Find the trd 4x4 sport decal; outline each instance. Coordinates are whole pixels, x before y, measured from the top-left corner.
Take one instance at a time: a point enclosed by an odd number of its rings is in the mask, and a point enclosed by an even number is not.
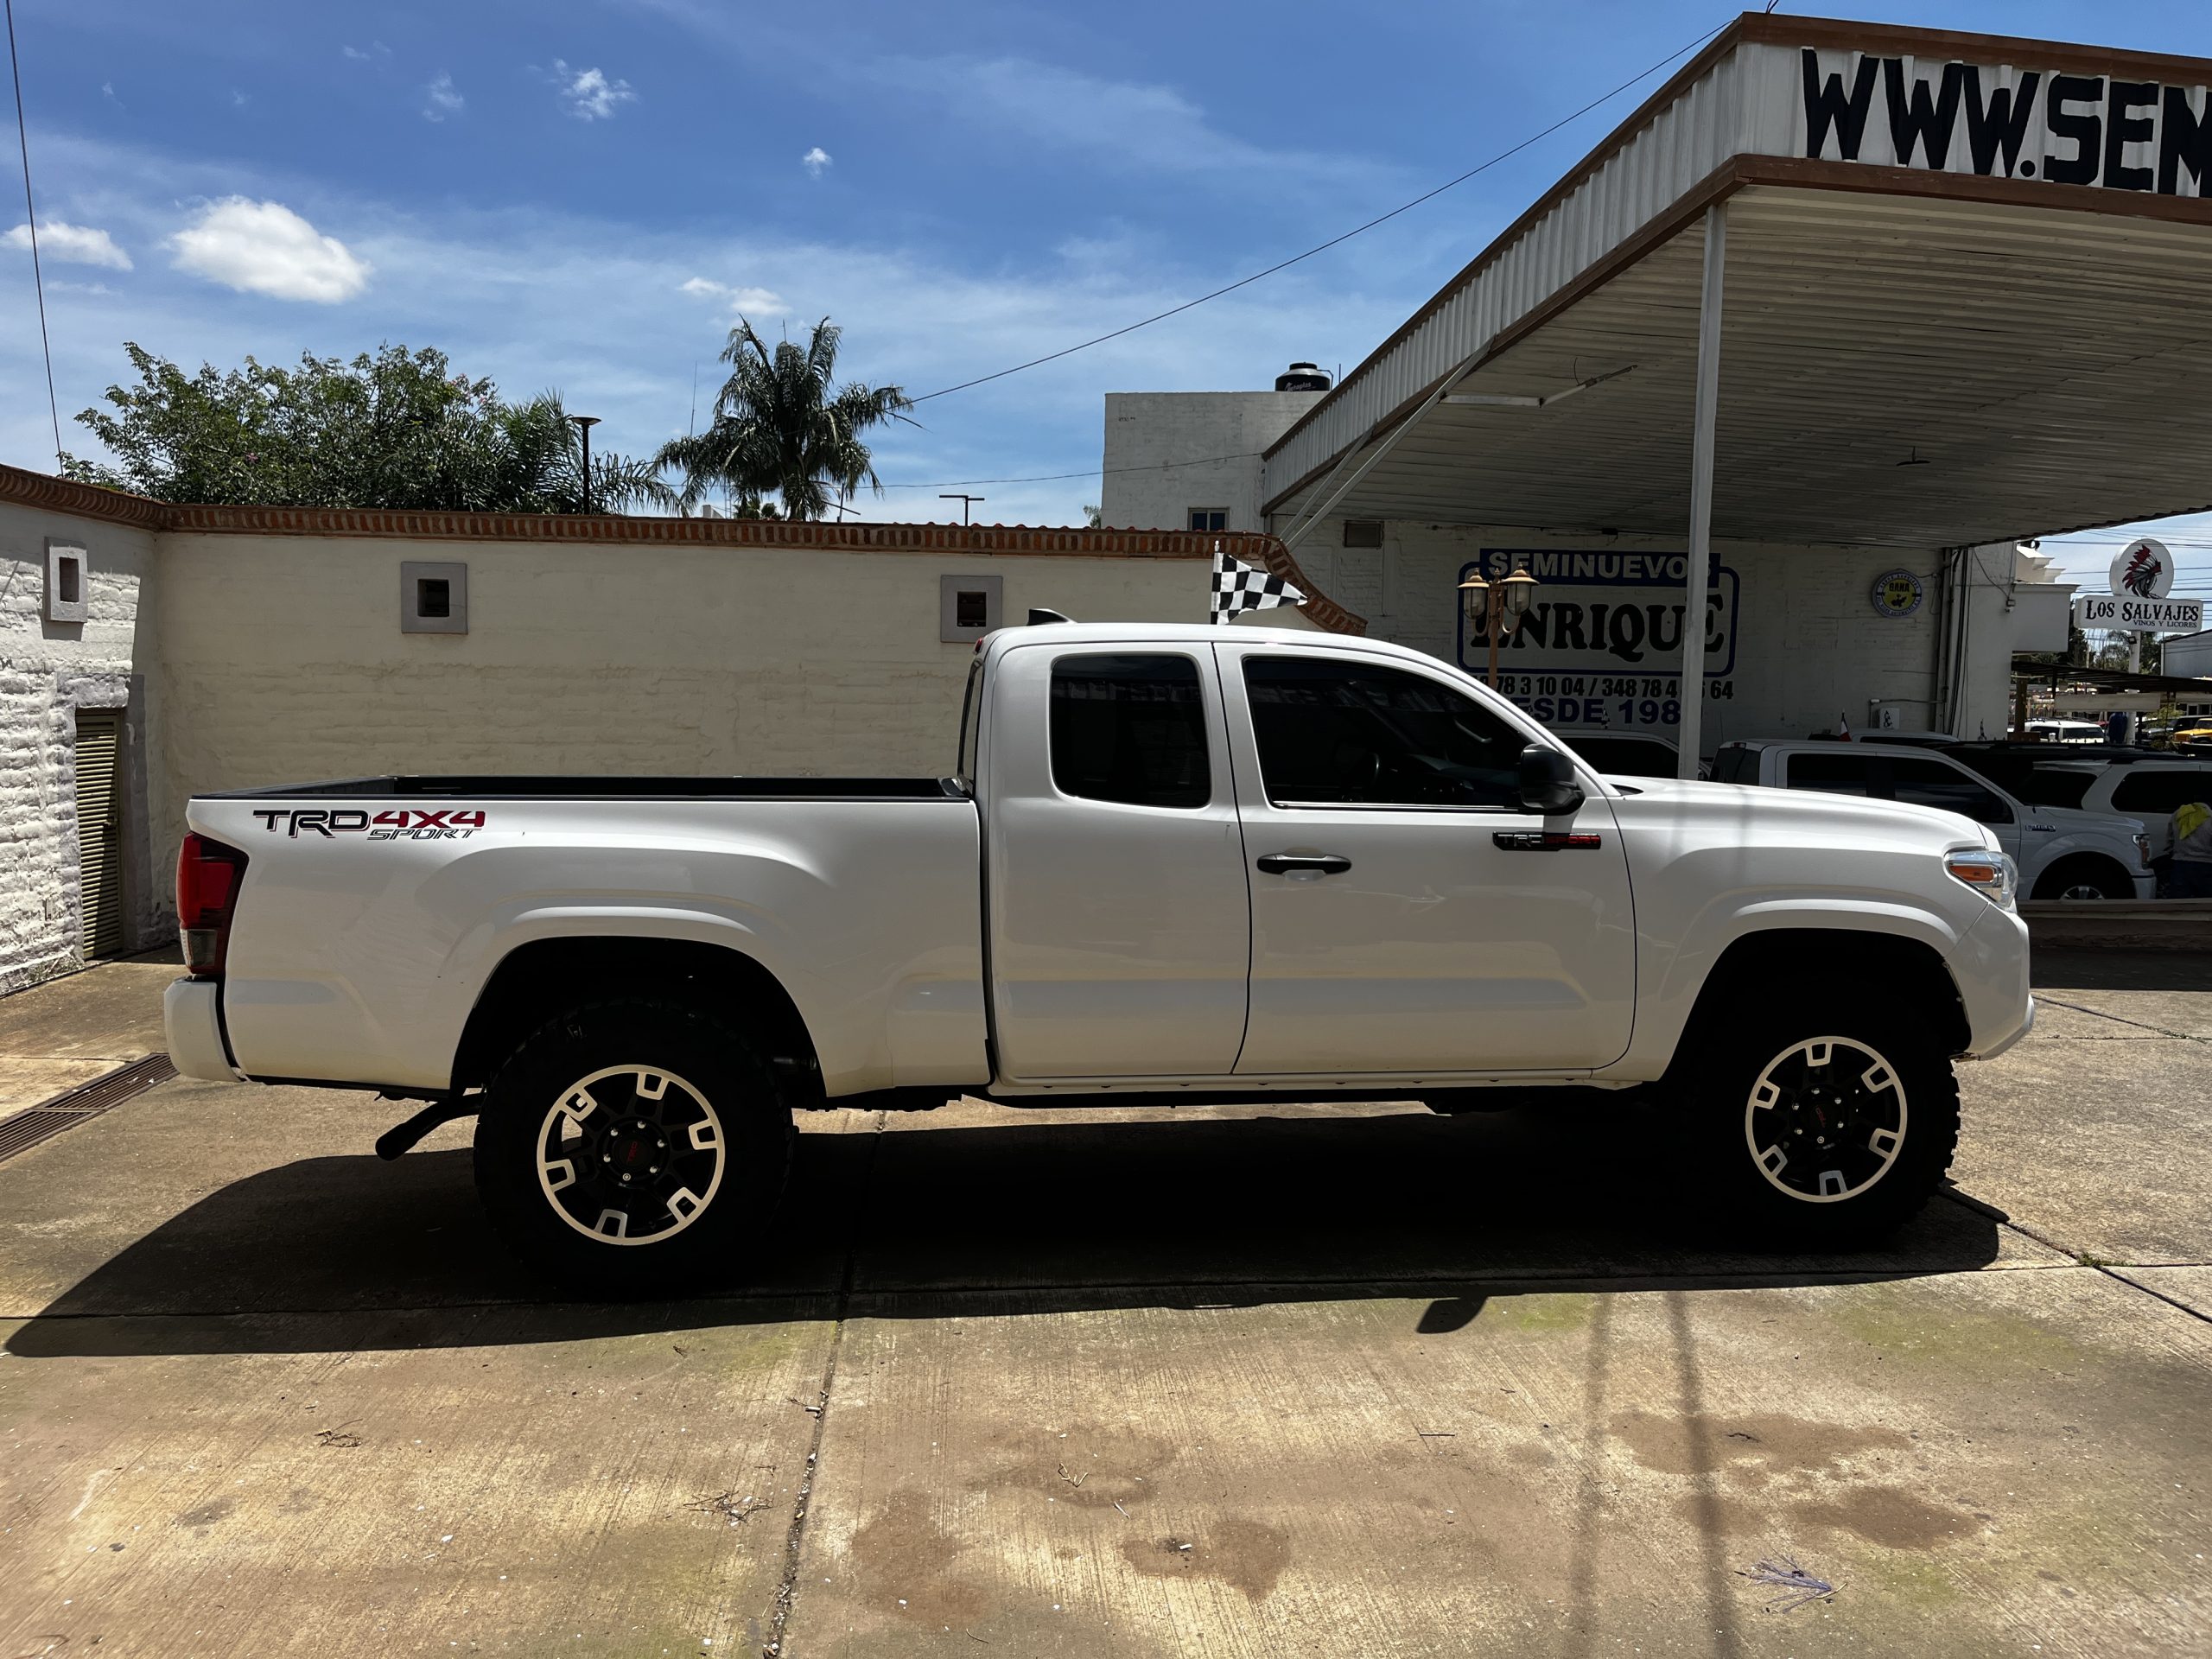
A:
[[[282,829],[290,839],[312,832],[327,838],[338,834],[364,833],[370,841],[467,838],[486,824],[486,813],[479,809],[387,809],[373,813],[356,809],[256,809],[252,814],[272,834]]]

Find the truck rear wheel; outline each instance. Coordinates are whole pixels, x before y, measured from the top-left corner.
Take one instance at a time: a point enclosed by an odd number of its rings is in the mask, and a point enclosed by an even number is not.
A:
[[[748,1235],[776,1205],[787,1176],[794,1137],[791,1112],[772,1073],[739,1030],[698,1008],[674,1000],[624,999],[588,1003],[563,1014],[521,1041],[492,1079],[474,1141],[474,1172],[480,1194],[495,1225],[519,1256],[569,1285],[600,1294],[656,1295],[741,1273]]]
[[[1760,1240],[1798,1246],[1847,1246],[1876,1240],[1916,1214],[1943,1178],[1955,1148],[1960,1121],[1956,1084],[1948,1056],[1895,1009],[1882,1014],[1846,993],[1834,999],[1809,998],[1787,1012],[1749,1017],[1739,1030],[1712,1032],[1714,1064],[1684,1103],[1699,1124],[1702,1158],[1722,1203]]]

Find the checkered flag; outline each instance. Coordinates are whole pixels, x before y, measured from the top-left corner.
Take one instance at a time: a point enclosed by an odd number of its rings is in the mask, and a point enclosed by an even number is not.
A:
[[[1230,555],[1217,541],[1213,560],[1210,620],[1217,624],[1225,623],[1243,612],[1302,603],[1307,596],[1282,579]]]

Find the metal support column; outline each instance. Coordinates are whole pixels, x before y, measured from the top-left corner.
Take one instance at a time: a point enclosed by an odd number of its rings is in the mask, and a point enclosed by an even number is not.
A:
[[[1692,483],[1681,679],[1678,776],[1688,780],[1697,778],[1700,750],[1708,585],[1711,563],[1711,524],[1726,247],[1726,204],[1725,200],[1708,207],[1705,219],[1705,241],[1696,369]]]

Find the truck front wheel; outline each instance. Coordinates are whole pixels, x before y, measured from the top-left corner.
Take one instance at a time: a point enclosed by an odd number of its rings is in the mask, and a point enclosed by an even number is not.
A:
[[[1943,1177],[1955,1149],[1959,1124],[1958,1093],[1948,1058],[1907,1021],[1840,1001],[1808,1003],[1796,1016],[1753,1018],[1714,1045],[1723,1052],[1715,1076],[1686,1103],[1700,1122],[1706,1157],[1724,1202],[1760,1238],[1792,1245],[1845,1246],[1873,1241],[1916,1214]]]
[[[601,1294],[658,1295],[741,1272],[747,1237],[779,1199],[791,1157],[792,1116],[772,1073],[739,1030],[683,1001],[626,998],[584,1004],[561,1014],[521,1041],[492,1079],[474,1141],[474,1171],[480,1194],[495,1225],[519,1256],[569,1285]]]

